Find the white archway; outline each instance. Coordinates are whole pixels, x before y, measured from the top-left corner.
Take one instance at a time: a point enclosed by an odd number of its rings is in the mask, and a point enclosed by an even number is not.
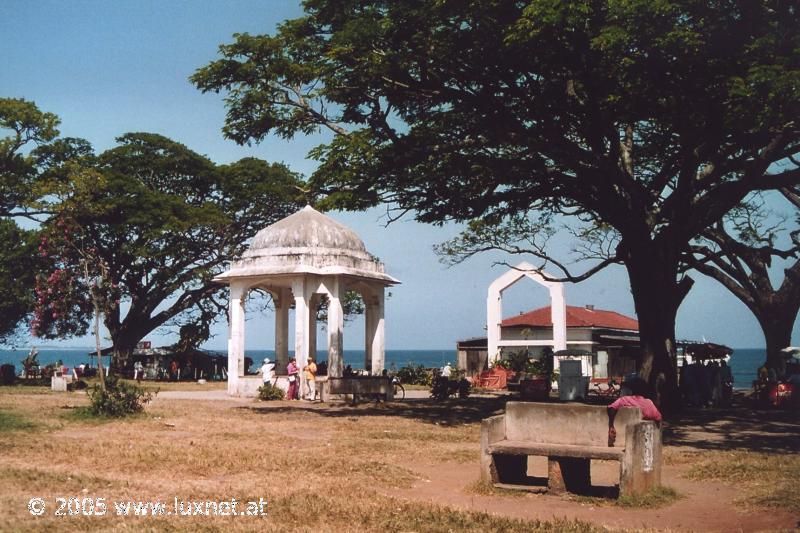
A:
[[[489,286],[487,298],[487,330],[488,360],[491,365],[498,360],[501,348],[505,346],[552,346],[555,351],[566,349],[566,307],[563,283],[547,281],[537,268],[526,262],[521,262],[499,277]],[[547,288],[550,296],[551,318],[553,325],[553,338],[541,340],[503,340],[501,336],[502,310],[502,295],[505,290],[519,281],[524,276]]]

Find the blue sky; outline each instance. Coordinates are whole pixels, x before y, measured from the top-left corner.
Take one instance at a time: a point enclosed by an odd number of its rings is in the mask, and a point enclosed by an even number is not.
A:
[[[233,32],[265,33],[273,31],[278,22],[301,14],[300,6],[292,2],[231,0],[194,2],[184,1],[0,1],[0,49],[4,51],[0,72],[0,96],[24,98],[61,117],[61,135],[87,138],[98,152],[113,147],[115,136],[134,131],[156,132],[168,136],[222,164],[248,155],[287,163],[293,170],[309,175],[316,163],[305,158],[307,150],[319,142],[319,138],[300,138],[290,141],[271,138],[256,147],[241,147],[223,138],[220,131],[226,111],[219,95],[203,95],[186,80],[195,70],[216,58],[218,45],[230,42]],[[457,234],[458,226],[433,227],[406,220],[385,227],[384,208],[362,213],[331,213],[333,217],[359,232],[369,250],[386,262],[388,272],[404,282],[393,290],[387,305],[387,347],[396,349],[453,348],[455,340],[484,334],[486,288],[504,270],[493,263],[518,260],[490,253],[449,269],[442,266],[431,246]],[[709,339],[737,347],[763,347],[761,331],[746,307],[714,282],[695,275],[697,283],[678,313],[678,338]],[[635,315],[624,268],[614,267],[583,283],[566,286],[568,305],[589,305]],[[547,304],[546,292],[529,281],[509,289],[503,310],[507,316]],[[250,316],[248,321],[247,349],[272,348],[272,316]],[[363,343],[363,323],[357,319],[345,327],[345,349],[360,349]],[[226,325],[222,323],[207,346],[224,349],[226,343]],[[158,344],[174,341],[174,335],[155,332],[147,337]],[[61,345],[91,345],[90,339],[73,339]],[[557,242],[558,249],[569,249],[571,239],[564,237]],[[795,324],[793,344],[800,344],[800,323]]]

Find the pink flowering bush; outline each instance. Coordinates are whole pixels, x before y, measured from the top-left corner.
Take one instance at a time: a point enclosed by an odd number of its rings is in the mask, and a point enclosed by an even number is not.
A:
[[[87,249],[82,246],[79,227],[60,216],[55,223],[48,226],[43,233],[39,247],[39,254],[50,267],[49,274],[41,274],[36,278],[35,292],[36,302],[31,327],[33,336],[48,338],[59,338],[86,334],[89,320],[94,311],[93,297],[97,299],[102,310],[106,312],[119,306],[120,292],[117,286],[105,279],[101,262],[95,256],[93,249]]]

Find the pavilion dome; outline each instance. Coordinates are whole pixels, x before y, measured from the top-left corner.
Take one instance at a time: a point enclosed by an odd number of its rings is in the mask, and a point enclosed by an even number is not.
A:
[[[255,253],[260,250],[291,248],[304,248],[344,250],[366,253],[366,249],[363,242],[353,230],[321,213],[310,206],[306,206],[299,211],[259,231],[254,238],[248,252]]]
[[[382,262],[367,252],[363,242],[353,230],[314,209],[309,205],[299,211],[259,231],[254,238],[247,252],[239,259],[233,262],[229,271],[216,277],[218,281],[228,282],[231,278],[268,276],[296,274],[341,275],[377,280],[389,284],[400,283],[396,279],[386,274]]]

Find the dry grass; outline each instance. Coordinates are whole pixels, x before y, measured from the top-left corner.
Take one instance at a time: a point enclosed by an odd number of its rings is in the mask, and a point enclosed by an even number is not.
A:
[[[195,381],[161,381],[143,380],[138,382],[134,380],[124,379],[119,381],[137,385],[149,392],[162,391],[198,391],[221,390],[226,390],[226,382],[222,381],[208,381],[204,383],[199,383]],[[86,380],[87,384],[91,385],[98,382],[97,378]]]
[[[88,403],[84,392],[58,394],[28,388],[24,391],[0,389],[0,515],[0,532],[50,529],[95,530],[162,530],[235,531],[267,528],[271,530],[380,531],[595,531],[590,525],[575,521],[527,522],[421,503],[402,502],[387,495],[394,489],[408,487],[421,476],[417,466],[442,462],[464,463],[477,461],[479,422],[440,425],[411,416],[399,416],[390,406],[383,412],[373,407],[328,409],[287,402],[263,404],[155,399],[145,415],[123,420],[98,420],[82,418],[80,408]],[[120,517],[110,510],[105,517],[54,516],[55,498],[72,496],[127,500],[223,500],[234,498],[240,501],[269,499],[268,517]],[[45,516],[31,517],[26,505],[31,497],[43,497],[48,505]]]
[[[528,496],[529,492],[521,490],[515,490],[496,487],[491,483],[480,480],[477,480],[466,487],[464,491],[468,494],[473,494],[481,496],[497,496],[521,498]]]
[[[614,502],[618,507],[640,508],[648,508],[652,509],[664,507],[673,503],[682,497],[675,489],[665,486],[660,486],[643,493],[628,495],[622,495]]]
[[[684,497],[677,491],[671,487],[661,486],[652,489],[646,492],[629,495],[622,495],[618,497],[607,497],[576,495],[569,494],[565,497],[580,503],[606,507],[653,509],[659,509],[670,505]]]
[[[36,424],[28,420],[19,414],[15,412],[0,410],[0,433],[24,430],[32,430],[37,428]]]
[[[740,451],[733,452],[705,451],[697,454],[686,454],[684,458],[693,464],[686,475],[689,479],[700,480],[717,480],[736,485],[743,489],[741,498],[736,502],[746,507],[779,508],[791,510],[800,509],[800,493],[797,489],[797,484],[800,479],[800,457],[796,454],[769,454]]]

